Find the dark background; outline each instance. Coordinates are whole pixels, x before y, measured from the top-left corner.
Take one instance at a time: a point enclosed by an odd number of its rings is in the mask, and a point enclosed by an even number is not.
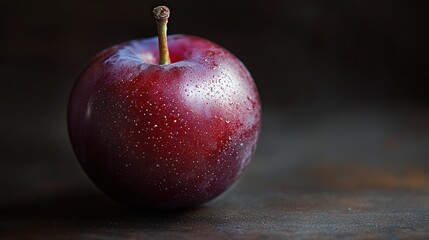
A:
[[[99,195],[79,167],[69,144],[66,128],[66,106],[74,81],[93,55],[105,48],[122,41],[153,36],[156,30],[151,11],[153,7],[162,4],[169,6],[172,12],[169,25],[169,34],[183,33],[201,36],[217,43],[231,51],[243,61],[253,76],[261,94],[263,106],[263,131],[258,151],[251,167],[238,186],[227,197],[241,191],[253,196],[266,184],[273,186],[272,192],[287,193],[291,191],[364,191],[374,189],[429,190],[429,102],[428,33],[429,15],[422,1],[282,1],[278,0],[264,1],[91,1],[85,0],[63,1],[44,0],[40,1],[0,1],[0,209],[15,217],[13,210],[25,206],[38,213],[37,203],[60,196]],[[83,205],[87,200],[78,198]]]

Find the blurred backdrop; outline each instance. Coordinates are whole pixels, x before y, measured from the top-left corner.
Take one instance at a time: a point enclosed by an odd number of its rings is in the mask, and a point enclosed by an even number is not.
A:
[[[66,129],[66,105],[74,81],[93,55],[105,48],[122,41],[153,36],[156,31],[151,12],[153,7],[162,4],[169,6],[172,12],[169,24],[169,34],[183,33],[201,36],[215,42],[228,49],[242,60],[251,72],[260,91],[263,104],[263,132],[256,157],[243,181],[254,181],[254,184],[243,184],[241,189],[256,187],[264,181],[270,181],[282,191],[293,189],[334,188],[348,189],[363,188],[429,188],[429,103],[428,32],[429,14],[420,1],[345,1],[341,0],[269,1],[144,1],[140,0],[104,1],[72,0],[11,1],[1,0],[0,5],[0,180],[1,203],[7,205],[45,194],[55,194],[66,189],[93,189],[92,185],[82,172],[72,152]],[[302,181],[288,181],[297,175],[301,176]]]

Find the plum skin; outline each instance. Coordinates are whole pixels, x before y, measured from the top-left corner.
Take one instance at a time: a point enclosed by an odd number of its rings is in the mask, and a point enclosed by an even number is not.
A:
[[[233,184],[248,165],[255,151],[261,125],[261,107],[259,95],[255,83],[244,65],[233,55],[223,48],[212,42],[198,37],[186,35],[169,35],[168,40],[172,64],[164,65],[157,65],[158,51],[157,38],[129,41],[106,49],[93,58],[76,82],[71,95],[68,108],[68,127],[70,139],[75,153],[82,167],[89,177],[104,193],[125,204],[145,208],[170,208],[187,207],[207,202],[217,197]]]

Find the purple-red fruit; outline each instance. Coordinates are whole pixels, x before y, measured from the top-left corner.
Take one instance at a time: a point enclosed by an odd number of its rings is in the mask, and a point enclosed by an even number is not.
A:
[[[71,95],[68,112],[68,123],[70,138],[77,157],[86,173],[102,191],[123,203],[140,207],[160,207],[169,208],[190,206],[206,202],[220,195],[236,180],[249,163],[255,150],[260,128],[261,107],[258,92],[251,76],[244,65],[234,56],[223,48],[207,40],[197,37],[185,35],[170,35],[168,39],[168,45],[170,64],[158,64],[160,56],[157,38],[130,41],[108,48],[96,56],[78,78]]]

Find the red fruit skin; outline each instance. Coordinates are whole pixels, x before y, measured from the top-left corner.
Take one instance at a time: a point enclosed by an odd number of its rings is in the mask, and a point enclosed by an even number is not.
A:
[[[261,108],[259,95],[253,79],[243,64],[233,55],[221,47],[207,40],[198,37],[183,35],[170,35],[168,39],[172,63],[167,65],[158,65],[158,47],[157,38],[131,41],[108,48],[96,56],[78,78],[71,95],[68,112],[68,125],[71,142],[76,155],[85,172],[102,191],[121,202],[126,204],[144,208],[169,208],[186,207],[204,203],[220,195],[234,182],[248,165],[255,150],[261,124]]]

